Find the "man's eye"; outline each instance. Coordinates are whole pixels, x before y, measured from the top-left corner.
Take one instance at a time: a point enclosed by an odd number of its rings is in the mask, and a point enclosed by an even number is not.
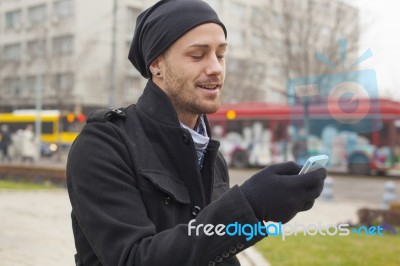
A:
[[[203,55],[191,55],[191,58],[195,60],[199,60],[202,59]]]
[[[219,55],[217,55],[217,57],[219,60],[223,60],[225,57],[225,55],[223,54]]]

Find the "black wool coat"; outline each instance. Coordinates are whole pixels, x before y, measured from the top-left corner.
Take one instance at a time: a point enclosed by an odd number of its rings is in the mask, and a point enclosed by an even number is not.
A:
[[[238,187],[229,188],[227,168],[225,162],[218,152],[219,143],[211,139],[206,151],[202,170],[198,171],[196,151],[189,131],[181,127],[175,111],[167,95],[150,80],[137,104],[128,107],[122,112],[113,111],[89,117],[88,122],[72,146],[69,154],[67,166],[67,180],[69,196],[72,206],[72,224],[77,252],[76,259],[77,265],[91,266],[96,265],[115,266],[119,265],[154,266],[240,265],[234,255],[261,239],[256,237],[247,242],[244,236],[232,236],[206,235],[202,229],[197,236],[194,229],[189,236],[188,223],[195,218],[192,226],[200,224],[225,225],[236,222],[254,224],[258,222],[251,207]]]

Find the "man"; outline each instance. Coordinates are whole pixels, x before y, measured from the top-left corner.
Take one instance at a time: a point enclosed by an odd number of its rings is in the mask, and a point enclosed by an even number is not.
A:
[[[149,80],[137,104],[124,109],[96,113],[91,117],[70,151],[67,169],[68,189],[73,209],[72,214],[73,228],[77,252],[76,259],[77,265],[146,265],[151,266],[240,265],[234,255],[265,237],[258,235],[247,241],[245,236],[209,232],[212,226],[233,224],[256,224],[261,220],[287,223],[297,212],[310,209],[321,191],[326,173],[324,168],[298,177],[299,166],[294,163],[277,164],[261,171],[249,179],[242,185],[229,189],[226,164],[218,152],[219,143],[211,139],[206,114],[218,111],[225,72],[225,55],[227,47],[226,28],[209,5],[199,0],[167,0],[158,2],[139,16],[129,55],[129,59],[142,75]]]
[[[35,142],[35,138],[33,128],[34,130],[33,124],[28,124],[24,130],[22,132],[22,137],[21,141],[22,147],[22,162],[28,162],[33,163],[37,156],[37,150]]]
[[[11,162],[11,158],[9,154],[9,147],[12,143],[11,135],[8,128],[8,125],[5,124],[1,126],[0,135],[0,149],[2,153],[2,161],[6,161]]]

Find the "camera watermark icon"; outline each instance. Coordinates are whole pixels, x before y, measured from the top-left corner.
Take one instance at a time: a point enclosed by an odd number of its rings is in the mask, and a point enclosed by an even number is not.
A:
[[[301,102],[307,101],[312,108],[314,102],[320,103],[324,103],[326,110],[319,110],[319,115],[324,112],[337,123],[351,125],[351,130],[357,132],[370,132],[379,130],[382,126],[380,113],[377,80],[375,71],[371,69],[350,71],[344,71],[316,76],[310,76],[288,79],[286,86],[290,101],[288,102],[294,105]],[[339,45],[342,65],[345,66],[347,44],[346,40],[340,40]],[[321,53],[316,53],[316,59],[333,69],[338,67]],[[372,56],[372,52],[368,49],[358,60],[348,68],[351,69]],[[312,119],[313,114],[312,109],[309,115]]]

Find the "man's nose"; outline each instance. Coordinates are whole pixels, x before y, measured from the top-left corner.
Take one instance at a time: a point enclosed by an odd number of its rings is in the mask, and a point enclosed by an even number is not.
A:
[[[220,61],[216,55],[212,55],[214,56],[210,56],[210,58],[207,63],[206,72],[207,75],[220,75],[223,71],[223,63],[221,60]]]

